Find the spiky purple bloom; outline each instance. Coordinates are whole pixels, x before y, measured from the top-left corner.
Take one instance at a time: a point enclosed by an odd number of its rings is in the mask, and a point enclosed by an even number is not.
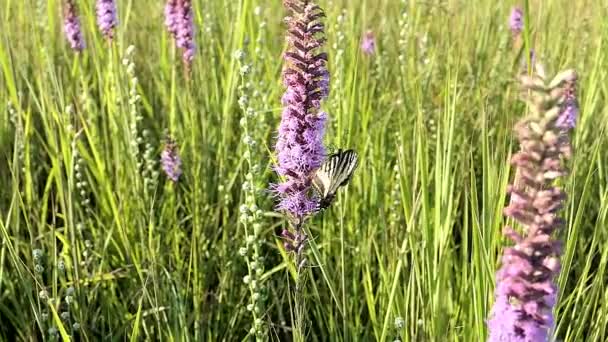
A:
[[[490,333],[488,342],[547,342],[554,325],[553,309],[557,296],[557,287],[553,281],[560,271],[561,243],[553,237],[555,231],[564,226],[565,222],[558,216],[567,195],[561,189],[553,185],[555,180],[568,174],[563,162],[571,158],[571,149],[569,138],[557,124],[561,108],[567,100],[567,83],[576,78],[574,71],[569,70],[557,75],[548,85],[540,75],[520,77],[524,89],[531,94],[528,100],[532,114],[518,122],[515,129],[520,143],[520,151],[513,156],[511,162],[518,170],[520,177],[518,182],[508,188],[511,199],[510,204],[504,209],[504,214],[518,222],[524,233],[518,233],[514,228],[506,227],[503,234],[516,244],[504,249],[501,266],[496,276],[495,302],[488,323]]]
[[[195,29],[193,19],[192,4],[190,0],[178,0],[177,3],[176,31],[175,36],[177,46],[183,50],[182,57],[186,66],[190,66],[194,57],[196,46],[194,40]]]
[[[172,35],[175,40],[176,46],[182,50],[182,58],[187,68],[189,69],[194,57],[196,46],[194,41],[195,29],[193,18],[192,4],[190,0],[168,0],[164,7],[165,22],[168,32]]]
[[[165,25],[168,31],[173,37],[175,39],[177,35],[179,19],[179,4],[178,0],[168,0],[164,7]]]
[[[64,13],[64,33],[72,49],[78,52],[82,51],[86,46],[83,35],[82,34],[80,22],[77,11],[76,6],[72,0],[68,0],[65,4]]]
[[[114,35],[114,30],[118,23],[117,14],[117,9],[116,4],[114,0],[97,0],[96,4],[96,8],[97,22],[99,28],[106,39],[112,40]]]
[[[161,153],[161,165],[167,177],[173,181],[173,182],[177,182],[179,178],[182,173],[181,167],[182,163],[179,153],[177,144],[173,140],[169,139]]]
[[[523,28],[523,12],[521,8],[519,7],[516,7],[512,8],[511,13],[509,19],[509,26],[512,33],[515,36],[519,35],[522,32]]]
[[[288,48],[284,55],[286,63],[283,73],[283,80],[286,90],[282,98],[283,108],[282,117],[278,132],[278,138],[275,146],[278,157],[278,164],[275,168],[277,173],[284,177],[284,182],[272,187],[281,199],[276,207],[299,221],[315,211],[318,207],[318,200],[309,194],[313,172],[320,167],[325,158],[325,148],[323,144],[326,117],[326,113],[320,111],[321,101],[328,96],[329,86],[329,74],[327,68],[327,54],[319,51],[325,43],[324,32],[324,24],[319,20],[325,16],[323,10],[313,2],[308,0],[284,0],[283,4],[290,14],[286,19]]]
[[[362,51],[367,55],[373,55],[375,52],[376,46],[376,42],[374,33],[370,30],[368,30],[365,34],[362,41],[361,46]]]

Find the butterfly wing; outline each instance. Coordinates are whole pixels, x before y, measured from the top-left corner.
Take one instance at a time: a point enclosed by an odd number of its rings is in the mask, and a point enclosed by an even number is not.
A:
[[[329,172],[326,169],[325,164],[323,164],[316,172],[312,182],[312,184],[316,191],[319,196],[324,197],[327,195],[330,186],[331,180]]]
[[[352,150],[348,150],[343,152],[339,151],[339,158],[337,158],[336,166],[334,168],[331,176],[332,182],[331,187],[329,193],[335,193],[339,187],[346,185],[350,179],[354,171],[358,165],[358,156],[356,152]]]
[[[356,152],[352,150],[343,151],[340,149],[337,153],[330,155],[326,161],[317,171],[313,180],[313,186],[321,198],[320,203],[321,209],[327,208],[332,202],[338,188],[347,184],[358,164],[358,156]]]

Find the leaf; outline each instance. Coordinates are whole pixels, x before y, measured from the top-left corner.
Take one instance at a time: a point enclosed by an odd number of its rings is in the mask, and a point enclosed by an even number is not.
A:
[[[139,329],[141,318],[142,302],[142,298],[140,298],[139,303],[138,310],[133,325],[133,329],[131,333],[130,342],[134,342],[138,340],[139,333]]]
[[[55,308],[50,301],[48,304],[51,310],[53,317],[53,319],[56,324],[61,336],[63,341],[71,341],[71,337],[70,336],[67,332]]]

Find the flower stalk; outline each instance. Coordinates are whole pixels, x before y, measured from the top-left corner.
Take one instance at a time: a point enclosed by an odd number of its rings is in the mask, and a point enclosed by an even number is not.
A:
[[[283,108],[281,121],[278,131],[278,138],[275,146],[278,160],[275,170],[283,178],[283,182],[272,187],[279,199],[277,209],[290,217],[291,228],[283,234],[286,249],[295,253],[295,262],[297,266],[295,304],[294,341],[304,340],[304,330],[305,314],[301,272],[306,264],[305,251],[308,239],[302,228],[305,219],[317,211],[319,204],[318,198],[311,195],[310,187],[314,173],[324,162],[326,153],[323,141],[327,115],[320,110],[321,101],[327,98],[329,90],[329,73],[327,69],[327,53],[321,52],[326,40],[324,36],[325,26],[321,20],[325,15],[322,9],[311,0],[284,0],[283,4],[289,13],[285,20],[287,27],[287,38],[288,48],[284,55],[285,65],[283,72],[283,80],[286,90],[282,98]]]
[[[258,180],[260,176],[260,165],[264,162],[257,157],[261,155],[260,145],[253,137],[261,136],[256,132],[262,128],[263,124],[260,120],[259,112],[255,108],[259,105],[253,84],[252,69],[254,65],[248,57],[248,43],[243,43],[244,50],[237,50],[232,56],[237,60],[240,72],[240,83],[238,88],[240,95],[238,103],[243,114],[240,120],[240,124],[242,132],[242,146],[244,150],[243,155],[246,167],[245,179],[241,187],[244,202],[240,208],[240,223],[243,228],[245,239],[245,244],[239,251],[247,266],[247,274],[244,278],[244,283],[249,287],[250,299],[246,309],[251,313],[252,323],[248,334],[257,341],[268,341],[268,326],[264,317],[266,309],[265,303],[268,295],[262,276],[265,268],[262,248],[264,243],[262,226],[263,220],[263,213],[257,205],[260,187]]]
[[[536,75],[521,75],[520,80],[531,113],[517,123],[515,129],[521,148],[512,158],[511,163],[518,169],[519,181],[507,188],[511,198],[510,204],[504,209],[504,214],[518,223],[521,229],[506,226],[503,234],[515,244],[504,249],[502,264],[496,276],[495,302],[488,322],[490,333],[488,342],[531,342],[548,341],[554,325],[553,309],[557,298],[557,287],[554,281],[560,270],[561,243],[555,238],[554,233],[565,225],[565,221],[558,216],[566,198],[566,193],[554,183],[568,174],[564,163],[571,158],[572,152],[567,129],[559,123],[564,116],[573,95],[571,89],[577,77],[572,69],[558,74],[552,81],[547,81],[542,66],[536,65]]]
[[[327,114],[320,110],[321,101],[329,95],[329,74],[327,68],[327,54],[319,51],[325,43],[324,26],[320,20],[325,14],[319,6],[308,0],[285,0],[284,5],[291,13],[286,19],[288,27],[287,41],[288,49],[284,56],[286,63],[283,73],[283,81],[287,89],[282,98],[282,102],[284,106],[276,146],[278,161],[276,172],[284,178],[283,182],[273,187],[280,200],[276,208],[289,216],[296,231],[295,234],[301,236],[301,227],[305,218],[316,212],[318,205],[318,199],[310,195],[311,178],[315,170],[321,166],[325,158],[325,149],[323,142]]]

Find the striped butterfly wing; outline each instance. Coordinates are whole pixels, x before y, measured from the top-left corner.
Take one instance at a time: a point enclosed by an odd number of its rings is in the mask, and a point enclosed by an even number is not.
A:
[[[331,204],[339,187],[343,186],[347,184],[358,165],[358,156],[356,152],[352,150],[348,150],[344,151],[340,150],[337,153],[330,155],[323,165],[318,169],[313,180],[313,185],[317,192],[321,198],[320,203],[320,209],[325,209]]]

